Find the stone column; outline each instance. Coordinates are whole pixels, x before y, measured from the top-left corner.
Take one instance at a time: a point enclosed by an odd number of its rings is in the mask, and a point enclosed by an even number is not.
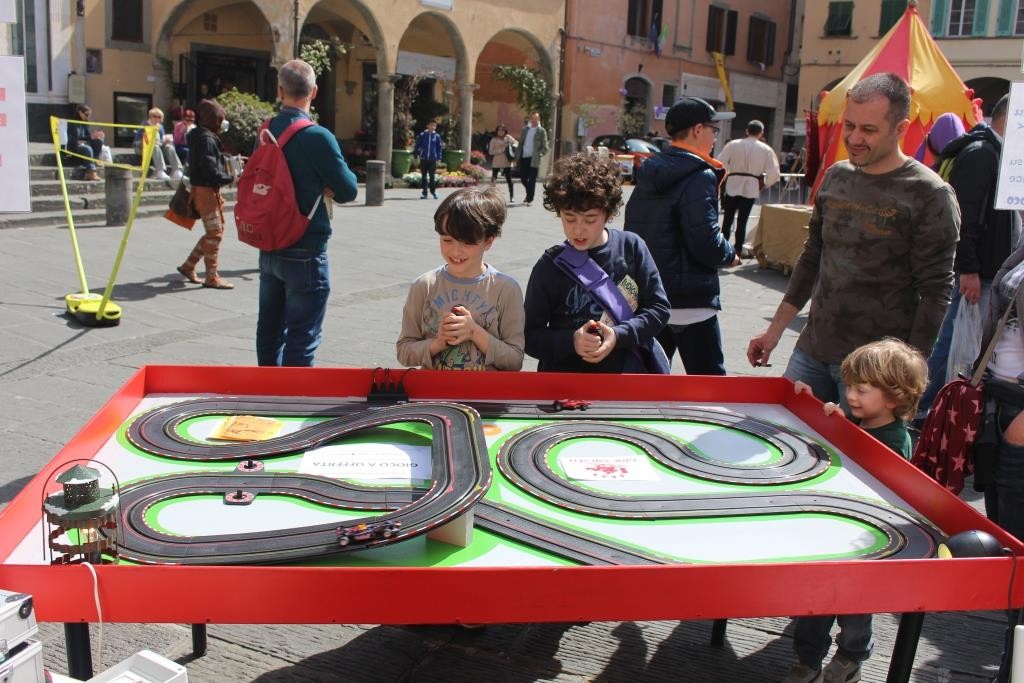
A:
[[[170,60],[159,55],[153,62],[153,72],[155,79],[153,91],[153,102],[167,109],[168,103],[172,103],[172,64]],[[167,122],[170,123],[170,117],[167,113]],[[169,131],[168,127],[165,123],[165,131]]]
[[[377,158],[385,162],[385,181],[390,177],[391,167],[391,156],[393,145],[394,93],[395,82],[401,77],[397,74],[378,74],[374,76],[378,82],[377,148]]]
[[[460,110],[459,135],[460,145],[465,152],[465,161],[469,161],[471,151],[474,91],[480,88],[479,84],[473,83],[460,84]]]

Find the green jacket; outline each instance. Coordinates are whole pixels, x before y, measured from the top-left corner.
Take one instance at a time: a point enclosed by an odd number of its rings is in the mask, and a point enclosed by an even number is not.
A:
[[[542,125],[538,125],[534,139],[534,152],[531,158],[531,167],[536,168],[540,166],[541,158],[549,152],[548,134]],[[517,164],[521,161],[527,133],[530,127],[527,125],[522,128],[516,155],[516,160]]]

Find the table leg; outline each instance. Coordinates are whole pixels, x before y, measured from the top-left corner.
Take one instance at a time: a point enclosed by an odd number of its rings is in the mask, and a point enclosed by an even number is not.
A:
[[[200,657],[206,654],[207,650],[207,624],[192,624],[192,649],[194,657]]]
[[[93,676],[93,667],[91,655],[89,623],[65,623],[65,641],[69,675],[75,679],[85,681]]]
[[[713,622],[710,645],[717,648],[722,647],[724,644],[728,619],[718,619]]]
[[[902,614],[892,654],[888,675],[886,679],[887,683],[908,683],[910,678],[920,635],[922,630],[925,613],[920,612]]]

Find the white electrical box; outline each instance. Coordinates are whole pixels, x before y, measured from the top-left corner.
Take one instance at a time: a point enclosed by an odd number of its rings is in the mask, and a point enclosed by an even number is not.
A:
[[[0,683],[45,683],[46,679],[44,674],[41,642],[27,639],[9,650],[7,656],[0,661]]]
[[[0,590],[0,667],[6,659],[9,652],[36,634],[38,630],[31,596],[23,593],[14,593]]]
[[[138,653],[94,677],[90,679],[88,683],[188,683],[187,670],[182,666],[166,658],[147,650],[143,650]]]

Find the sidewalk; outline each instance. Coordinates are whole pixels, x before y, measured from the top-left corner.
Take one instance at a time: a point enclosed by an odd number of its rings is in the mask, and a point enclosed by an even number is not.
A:
[[[63,297],[78,286],[67,229],[0,229],[0,382],[7,405],[0,422],[4,467],[0,476],[0,508],[7,503],[138,367],[144,364],[255,364],[254,335],[257,306],[257,255],[228,230],[221,255],[222,274],[238,286],[234,291],[209,290],[184,283],[175,270],[200,236],[157,218],[136,220],[113,295],[124,311],[120,327],[84,329],[63,318]],[[724,648],[710,648],[708,622],[671,622],[497,625],[476,632],[457,628],[356,625],[209,626],[209,654],[190,662],[190,629],[180,624],[104,625],[100,652],[100,627],[92,626],[94,664],[97,672],[145,647],[188,664],[191,682],[406,681],[780,681],[792,661],[790,620],[783,618],[730,620]],[[332,291],[318,366],[396,366],[394,351],[408,282],[440,261],[431,219],[438,202],[418,199],[418,190],[390,190],[384,207],[364,207],[362,189],[356,202],[334,208],[335,233],[330,243]],[[919,682],[982,681],[992,677],[1000,651],[1002,616],[996,612],[928,616],[911,679]],[[767,325],[785,289],[787,279],[750,261],[724,272],[722,326],[727,366],[733,374],[781,375],[805,316],[799,316],[772,357],[772,368],[752,369],[744,358],[748,339]],[[524,283],[543,249],[563,239],[559,222],[537,202],[531,208],[516,204],[487,260]],[[123,228],[89,227],[78,232],[90,288],[104,286]],[[876,653],[864,668],[863,681],[884,681],[897,621],[883,614],[876,619]],[[47,668],[66,672],[61,624],[41,626]],[[412,590],[407,599],[431,599]],[[250,599],[264,599],[257,586]]]

